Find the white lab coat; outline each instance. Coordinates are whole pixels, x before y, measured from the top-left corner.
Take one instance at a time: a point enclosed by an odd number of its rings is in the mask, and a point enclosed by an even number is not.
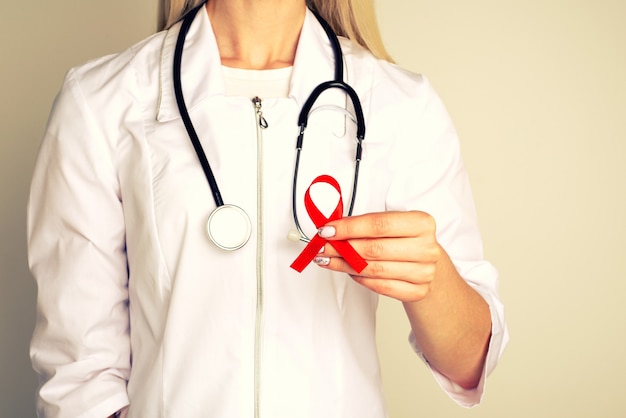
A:
[[[314,86],[333,77],[333,59],[326,35],[310,13],[306,17],[296,55],[289,98],[263,100],[262,112],[270,127],[259,131],[255,111],[249,98],[225,96],[218,51],[207,14],[199,13],[186,39],[182,67],[183,88],[189,110],[226,202],[245,208],[253,223],[252,239],[239,251],[226,252],[211,245],[205,234],[206,219],[215,205],[204,175],[179,116],[172,88],[172,57],[179,26],[157,34],[120,54],[104,57],[70,71],[53,108],[34,173],[29,206],[29,260],[38,285],[38,319],[31,346],[32,362],[42,381],[37,403],[39,416],[101,418],[129,404],[128,418],[254,417],[306,417],[377,418],[386,416],[375,343],[376,295],[352,281],[347,275],[329,272],[311,265],[300,275],[289,267],[305,245],[285,240],[292,227],[291,190],[298,111]],[[440,100],[424,78],[377,59],[343,38],[347,81],[356,89],[363,103],[367,126],[355,214],[388,210],[420,209],[435,216],[439,239],[464,278],[487,300],[491,309],[493,328],[485,376],[493,369],[507,341],[502,308],[497,295],[497,273],[483,258],[468,180],[461,161],[457,136]],[[346,106],[342,93],[324,94],[310,120],[304,144],[298,193],[299,215],[309,235],[315,231],[303,206],[304,189],[321,173],[337,178],[348,201],[354,168],[354,124],[332,106]],[[475,405],[483,395],[484,375],[477,390],[463,390],[433,370],[443,388],[462,405]],[[319,206],[334,207],[336,197],[317,196]]]

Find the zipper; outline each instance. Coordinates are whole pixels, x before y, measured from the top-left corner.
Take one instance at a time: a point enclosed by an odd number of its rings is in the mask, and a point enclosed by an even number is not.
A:
[[[254,97],[252,101],[255,110],[256,122],[257,150],[257,252],[256,279],[257,291],[255,329],[254,356],[254,418],[260,418],[260,393],[262,334],[263,294],[263,198],[262,190],[263,176],[263,154],[262,131],[268,127],[267,121],[265,119],[262,112],[262,100],[258,97]]]

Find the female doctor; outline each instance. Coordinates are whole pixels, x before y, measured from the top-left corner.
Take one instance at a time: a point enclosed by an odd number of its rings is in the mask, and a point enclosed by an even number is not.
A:
[[[39,417],[308,417],[386,417],[375,343],[375,313],[378,294],[402,301],[411,325],[411,344],[444,389],[457,402],[467,407],[480,402],[487,374],[496,366],[507,339],[494,269],[483,259],[473,204],[454,129],[440,101],[426,79],[393,66],[380,43],[369,0],[243,0],[173,1],[162,4],[164,30],[119,54],[100,58],[70,71],[55,102],[39,154],[29,201],[29,262],[38,286],[38,319],[30,350],[33,364],[41,379],[37,408]],[[306,133],[294,175],[300,112],[317,85],[336,78],[337,70],[360,100],[356,105],[347,88],[329,88],[307,109]],[[294,211],[300,233],[314,238],[313,254],[293,268],[308,244],[284,238],[295,228]],[[332,37],[311,10],[317,11],[340,36],[341,55],[332,49]],[[354,150],[362,144],[360,168],[357,173]],[[366,134],[354,123],[362,109]],[[323,213],[324,221],[315,221],[315,209]],[[236,210],[219,216],[221,206]],[[242,232],[242,242],[227,241]]]

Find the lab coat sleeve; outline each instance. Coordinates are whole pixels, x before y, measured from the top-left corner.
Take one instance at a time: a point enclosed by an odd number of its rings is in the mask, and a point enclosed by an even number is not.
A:
[[[36,326],[31,343],[31,357],[33,366],[41,379],[37,400],[38,417],[64,417],[101,418],[106,417],[128,404],[126,385],[130,369],[130,358],[127,262],[125,252],[125,228],[120,192],[116,174],[114,146],[98,127],[93,114],[99,110],[90,108],[74,76],[70,71],[54,104],[39,153],[32,182],[28,208],[28,236],[29,266],[38,286]]]
[[[462,162],[458,137],[446,110],[439,97],[425,78],[420,77],[418,84],[418,104],[409,110],[414,114],[405,116],[412,124],[401,139],[394,158],[398,162],[394,181],[387,197],[387,210],[422,210],[434,217],[437,227],[437,239],[449,255],[460,274],[487,302],[491,313],[492,331],[486,363],[478,386],[471,390],[463,389],[430,366],[433,375],[444,390],[460,405],[470,407],[479,404],[484,393],[486,376],[493,371],[508,341],[508,334],[504,319],[504,310],[498,294],[498,274],[494,267],[483,258],[482,244],[467,173]],[[410,341],[415,351],[427,362],[410,334]]]

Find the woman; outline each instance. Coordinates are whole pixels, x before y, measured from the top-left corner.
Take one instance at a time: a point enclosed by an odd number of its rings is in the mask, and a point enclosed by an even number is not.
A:
[[[371,5],[367,0],[318,1],[308,5],[328,20],[336,32],[353,40],[341,39],[346,80],[361,98],[367,129],[353,215],[315,226],[308,218],[303,197],[309,184],[315,205],[325,212],[337,205],[337,193],[315,192],[314,178],[325,173],[338,181],[347,202],[354,171],[355,127],[347,115],[355,110],[340,90],[323,93],[311,110],[298,178],[296,205],[304,231],[327,239],[311,264],[300,275],[289,266],[305,248],[284,238],[292,227],[291,188],[299,110],[316,85],[333,78],[334,59],[327,34],[303,0],[211,0],[197,12],[185,37],[181,69],[182,90],[188,111],[226,202],[244,209],[251,220],[249,241],[236,251],[223,251],[206,238],[206,220],[215,204],[210,190],[178,109],[172,71],[181,15],[202,2],[164,4],[162,22],[171,27],[117,55],[105,57],[71,70],[55,103],[34,174],[29,207],[29,258],[38,286],[39,317],[30,354],[42,381],[38,401],[39,417],[105,417],[114,414],[130,417],[386,417],[375,344],[375,312],[378,293],[402,301],[411,324],[411,343],[448,394],[465,407],[480,401],[486,375],[494,368],[507,340],[502,308],[497,296],[497,274],[482,257],[472,200],[455,132],[441,103],[426,80],[390,64],[376,32]],[[368,264],[358,274],[334,247],[346,240]]]

